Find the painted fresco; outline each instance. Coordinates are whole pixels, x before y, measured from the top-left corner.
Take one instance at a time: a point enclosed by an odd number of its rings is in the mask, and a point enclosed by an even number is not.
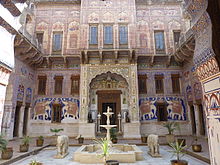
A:
[[[25,102],[27,103],[31,103],[32,93],[32,89],[31,88],[27,88],[26,91],[26,98]]]
[[[32,118],[34,120],[43,120],[50,121],[51,119],[52,111],[52,107],[55,102],[60,104],[62,107],[62,114],[61,116],[62,120],[68,118],[76,120],[79,119],[79,101],[78,99],[70,98],[42,98],[37,100],[36,100],[34,104],[34,112]]]
[[[139,99],[141,121],[152,120],[156,120],[157,118],[156,112],[157,112],[156,106],[157,102],[162,102],[166,104],[167,106],[168,120],[178,120],[185,121],[186,119],[186,107],[184,102],[182,98],[174,97],[146,97],[148,98],[143,98]]]
[[[17,101],[19,101],[23,102],[24,94],[24,87],[21,83],[18,88],[17,99]]]

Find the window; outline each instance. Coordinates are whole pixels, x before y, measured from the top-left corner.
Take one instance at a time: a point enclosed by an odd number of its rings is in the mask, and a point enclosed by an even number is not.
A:
[[[97,26],[90,26],[90,37],[89,44],[93,45],[97,45],[98,43],[98,30]]]
[[[164,93],[163,82],[163,76],[159,75],[156,75],[155,78],[155,82],[156,92],[157,94]]]
[[[154,33],[155,41],[155,45],[156,53],[165,53],[165,44],[164,35],[164,31],[155,31]]]
[[[127,26],[119,26],[119,44],[122,45],[128,44],[128,31]]]
[[[168,115],[167,111],[167,107],[165,103],[157,103],[156,107],[157,109],[157,114],[156,112],[158,121],[167,121],[167,117]]]
[[[62,94],[62,89],[63,77],[61,76],[57,76],[54,78],[55,82],[55,89],[54,93],[57,94]]]
[[[113,44],[113,27],[111,26],[104,26],[104,44]]]
[[[146,86],[147,82],[146,84],[147,76],[145,75],[140,75],[139,74],[138,79],[139,93],[142,94],[146,94],[147,92],[147,84]]]
[[[62,48],[62,35],[63,37],[62,32],[54,32],[53,35],[53,52],[61,52]]]
[[[42,32],[37,32],[36,35],[38,43],[41,45],[43,44],[43,37],[44,33]]]
[[[177,74],[178,75],[173,75],[172,73],[171,77],[172,81],[172,85],[173,93],[180,93],[180,88],[179,75]]]
[[[45,76],[38,76],[38,94],[41,95],[45,95],[46,93],[46,85],[47,77]]]
[[[59,104],[53,104],[52,109],[52,123],[60,123],[62,118],[62,115],[61,117],[62,113],[62,106]]]
[[[177,45],[179,41],[180,37],[180,33],[182,32],[179,31],[173,31],[174,43],[174,45]]]
[[[72,95],[77,94],[79,94],[79,90],[80,84],[79,85],[80,81],[80,76],[72,76],[71,79],[72,83],[71,81],[71,93]]]

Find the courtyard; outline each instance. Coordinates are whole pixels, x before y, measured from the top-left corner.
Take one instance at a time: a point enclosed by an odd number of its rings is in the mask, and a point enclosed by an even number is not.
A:
[[[79,165],[82,163],[73,162],[73,155],[75,151],[76,151],[78,147],[70,147],[69,150],[69,155],[63,159],[54,159],[53,156],[56,155],[56,150],[53,148],[49,148],[51,147],[47,148],[46,148],[40,152],[38,153],[40,154],[30,156],[12,164],[13,165],[28,165],[32,160],[36,160],[42,163],[44,164],[42,165]],[[147,147],[145,146],[140,146],[140,149],[143,151],[144,155],[144,160],[142,161],[138,161],[135,163],[121,163],[119,164],[126,165],[169,165],[172,155],[173,154],[168,152],[172,149],[170,147],[166,146],[161,146],[160,150],[161,152],[162,158],[153,158],[149,155],[147,153]],[[185,155],[183,159],[188,161],[189,163],[189,165],[208,165],[208,164],[204,162],[192,157],[188,155]]]
[[[13,146],[14,153],[12,159],[8,160],[0,160],[0,165],[9,165],[7,164],[16,165],[28,165],[31,161],[35,160],[39,162],[43,163],[43,165],[78,165],[82,163],[73,162],[73,156],[75,151],[81,146],[76,139],[70,137],[69,154],[63,159],[53,159],[57,152],[55,146],[50,146],[51,138],[45,138],[44,146],[40,147],[36,147],[35,142],[35,138],[31,138],[30,147],[29,152],[21,153],[19,150],[20,138],[9,142],[9,146]],[[144,160],[133,163],[119,163],[125,165],[129,164],[146,165],[170,165],[170,160],[175,159],[170,152],[172,148],[164,144],[166,140],[164,137],[160,137],[160,150],[161,158],[152,158],[148,153],[148,147],[146,143],[142,143],[140,139],[119,139],[118,144],[136,144],[143,152]],[[187,147],[187,154],[183,155],[182,159],[187,160],[189,165],[206,165],[210,164],[209,154],[207,141],[204,139],[200,139],[199,143],[203,146],[202,152],[198,153],[192,152],[191,147]],[[85,139],[83,145],[91,144],[95,144],[93,140]],[[185,137],[187,146],[190,146],[192,137]]]

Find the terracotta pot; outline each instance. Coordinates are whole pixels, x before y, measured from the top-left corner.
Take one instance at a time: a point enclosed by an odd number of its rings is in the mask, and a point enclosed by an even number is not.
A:
[[[13,154],[13,148],[6,148],[6,150],[2,151],[2,152],[1,156],[3,160],[7,160],[12,158]]]
[[[166,137],[167,143],[169,144],[170,143],[174,143],[175,141],[175,135],[171,134],[167,134]]]
[[[43,146],[44,140],[45,139],[36,139],[36,146],[39,147]]]
[[[176,160],[171,160],[171,165],[188,165],[188,162],[184,160],[178,160],[180,161]]]
[[[93,119],[88,119],[88,123],[93,123]]]
[[[106,165],[119,165],[119,162],[116,160],[107,160],[106,163]]]
[[[78,143],[81,144],[84,142],[84,138],[80,137],[82,138],[78,138]]]
[[[29,149],[29,145],[20,145],[20,152],[27,152]]]
[[[118,140],[119,139],[115,138],[111,140],[113,144],[116,144]]]
[[[201,152],[202,150],[202,148],[201,144],[196,144],[192,145],[192,150],[195,152]]]
[[[57,145],[57,137],[59,137],[54,135],[52,136],[51,137],[50,145],[55,146]]]
[[[142,144],[143,143],[147,143],[147,137],[141,137]]]
[[[182,147],[183,146],[187,145],[186,144],[186,139],[177,139],[178,144],[181,144],[182,142],[183,141]]]

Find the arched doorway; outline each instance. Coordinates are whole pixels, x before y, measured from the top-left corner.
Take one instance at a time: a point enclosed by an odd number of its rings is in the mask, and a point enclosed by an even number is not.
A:
[[[114,114],[111,116],[110,123],[112,125],[118,125],[118,117],[117,117],[120,112],[121,114],[121,94],[122,94],[121,90],[100,90],[96,93],[98,96],[98,113],[101,114],[101,119],[100,124],[102,125],[106,125],[106,121],[107,119],[105,115],[102,113],[107,112],[107,109],[109,106]],[[105,131],[106,130],[101,128],[101,131]]]
[[[94,115],[91,115],[96,117],[98,114],[100,114],[101,115],[100,124],[106,124],[106,116],[102,113],[107,111],[107,107],[110,107],[114,113],[111,118],[111,124],[119,125],[118,114],[124,114],[124,112],[128,112],[129,108],[128,102],[129,96],[128,84],[125,78],[124,78],[120,75],[115,73],[107,72],[108,73],[103,73],[99,75],[98,75],[91,81],[90,86],[89,98],[90,102],[90,112],[88,112]],[[101,131],[106,131],[103,129],[101,129]],[[96,121],[98,120],[95,118]]]

